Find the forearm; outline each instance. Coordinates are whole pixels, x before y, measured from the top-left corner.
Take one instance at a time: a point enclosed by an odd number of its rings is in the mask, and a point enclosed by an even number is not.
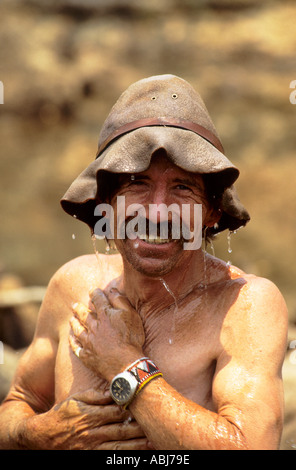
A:
[[[34,416],[35,414],[31,407],[27,403],[20,401],[10,401],[2,404],[0,408],[0,449],[14,450],[28,448],[24,443],[24,435],[29,433],[26,431],[28,420]],[[32,436],[32,443],[38,441],[38,434]]]
[[[161,377],[150,382],[139,394],[130,405],[130,409],[136,419],[155,448],[161,450],[216,450],[225,449],[230,450],[246,448],[243,441],[242,435],[237,426],[229,421],[225,418],[198,405],[182,396],[166,383]]]

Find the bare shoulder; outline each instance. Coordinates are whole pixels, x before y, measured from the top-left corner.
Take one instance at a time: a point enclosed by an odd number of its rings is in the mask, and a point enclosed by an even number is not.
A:
[[[103,288],[113,279],[121,274],[122,270],[122,263],[120,255],[106,255],[100,254],[97,256],[93,254],[89,255],[84,255],[71,260],[65,264],[56,272],[50,282],[68,292],[80,291],[87,289],[88,292],[96,287]]]
[[[233,303],[233,311],[234,315],[237,311],[244,312],[245,319],[251,316],[258,318],[258,321],[263,320],[260,315],[266,316],[274,321],[278,320],[286,324],[288,317],[286,304],[282,294],[276,285],[269,279],[246,273],[234,265],[227,268],[227,275],[223,269],[224,262],[218,265],[222,272],[221,279],[222,281],[220,285],[225,295],[230,294],[233,290],[236,291],[236,299]]]
[[[241,302],[245,305],[247,311],[254,315],[261,316],[259,315],[267,316],[274,321],[278,320],[283,321],[283,320],[287,321],[287,308],[283,296],[278,288],[271,280],[253,275],[241,273],[241,279],[243,279],[243,286],[240,293],[239,300]]]
[[[71,313],[73,303],[80,302],[88,305],[89,299],[89,293],[96,288],[104,289],[109,282],[120,275],[122,268],[120,255],[84,255],[71,260],[60,267],[52,277],[49,283],[39,315],[39,321],[40,327],[43,323],[55,325],[59,329],[59,325],[65,321]]]
[[[274,359],[280,364],[286,349],[288,322],[288,314],[285,301],[277,286],[271,281],[267,279],[244,273],[240,271],[239,276],[233,281],[239,280],[241,286],[237,297],[225,318],[221,337],[223,346],[234,354],[240,355],[243,350],[245,355],[247,349],[249,355],[263,355],[271,361]]]
[[[97,256],[94,254],[89,254],[80,256],[69,261],[60,267],[54,275],[53,277],[54,279],[58,278],[59,280],[64,279],[68,276],[73,276],[85,277],[85,275],[94,274],[99,278],[104,273],[106,273],[106,269],[112,272],[121,272],[122,268],[121,256],[116,254],[114,255],[110,255],[98,254]]]

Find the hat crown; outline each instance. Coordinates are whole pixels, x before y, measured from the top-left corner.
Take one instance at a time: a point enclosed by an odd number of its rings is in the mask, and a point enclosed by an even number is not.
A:
[[[137,81],[124,91],[112,108],[101,130],[99,138],[99,146],[114,132],[119,128],[131,122],[142,119],[163,117],[170,118],[178,118],[192,122],[200,125],[211,132],[218,137],[217,132],[204,103],[200,95],[188,82],[181,78],[174,75],[167,74],[163,75],[154,76]]]

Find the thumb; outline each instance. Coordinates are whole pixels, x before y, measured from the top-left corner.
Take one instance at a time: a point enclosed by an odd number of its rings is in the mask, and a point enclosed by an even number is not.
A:
[[[103,390],[88,389],[88,390],[74,394],[72,397],[74,400],[83,402],[90,405],[106,405],[112,403],[113,403],[113,401],[110,394],[109,389]]]
[[[129,309],[133,309],[133,308],[129,301],[127,297],[119,292],[116,288],[111,288],[107,293],[106,291],[106,295],[112,307],[116,309],[125,309],[123,310]]]

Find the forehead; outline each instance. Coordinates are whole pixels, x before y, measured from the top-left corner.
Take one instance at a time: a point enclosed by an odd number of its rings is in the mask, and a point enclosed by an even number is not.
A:
[[[166,180],[164,179],[174,180],[176,179],[181,180],[204,187],[202,174],[194,173],[185,170],[176,165],[164,154],[159,153],[151,158],[151,162],[148,169],[142,172],[134,174],[134,178],[137,179],[144,177],[153,180]],[[125,181],[126,179],[130,179],[131,175],[129,174],[121,174],[121,181]]]

